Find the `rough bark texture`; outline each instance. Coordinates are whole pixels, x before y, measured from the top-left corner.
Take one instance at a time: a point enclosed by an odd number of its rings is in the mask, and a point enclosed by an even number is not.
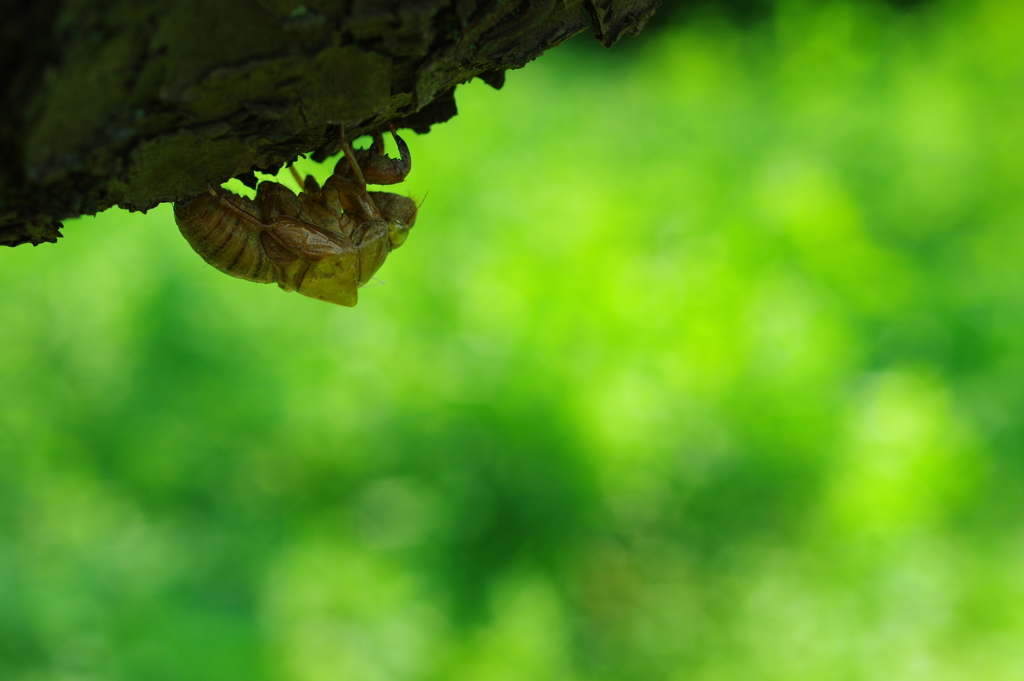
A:
[[[590,25],[603,45],[610,46],[624,33],[636,34],[654,11],[656,0],[35,0],[4,0],[0,28],[0,89],[5,99],[0,121],[0,245],[57,241],[61,219],[94,213],[115,205],[136,211],[195,195],[234,176],[255,185],[254,170],[273,172],[303,153],[322,159],[338,150],[338,124],[353,138],[390,120],[421,133],[456,114],[453,87],[476,77],[501,88],[505,70],[520,67]]]

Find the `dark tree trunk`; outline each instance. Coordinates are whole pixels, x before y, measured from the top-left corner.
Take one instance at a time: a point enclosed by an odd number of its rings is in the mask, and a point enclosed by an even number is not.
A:
[[[62,219],[95,213],[114,205],[138,211],[194,195],[236,176],[254,185],[254,170],[274,172],[303,152],[321,159],[339,150],[338,124],[353,138],[388,122],[422,132],[456,114],[453,87],[476,76],[500,88],[505,70],[517,68],[592,24],[598,39],[609,47],[624,33],[636,34],[654,11],[656,0],[32,0],[5,0],[0,27],[0,88],[5,100],[0,120],[0,245],[55,242]]]

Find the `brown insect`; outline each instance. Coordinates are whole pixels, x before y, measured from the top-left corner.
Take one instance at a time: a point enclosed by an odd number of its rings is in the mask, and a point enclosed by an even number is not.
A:
[[[194,250],[209,264],[228,275],[260,283],[277,283],[282,289],[345,306],[357,305],[357,289],[369,281],[393,249],[402,245],[415,222],[418,207],[411,198],[392,193],[366,191],[366,184],[394,184],[402,181],[411,169],[411,159],[406,142],[389,126],[401,158],[393,159],[384,154],[383,138],[378,132],[370,149],[354,151],[341,133],[343,156],[322,189],[311,175],[303,181],[293,167],[292,174],[303,189],[298,195],[277,182],[260,182],[254,201],[220,188],[186,201],[176,202],[174,212],[179,229]]]

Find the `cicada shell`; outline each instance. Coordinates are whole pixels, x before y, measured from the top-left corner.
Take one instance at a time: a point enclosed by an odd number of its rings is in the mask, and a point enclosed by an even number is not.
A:
[[[382,139],[377,135],[373,149],[355,151],[341,138],[345,154],[321,189],[310,175],[302,182],[303,190],[297,195],[284,185],[274,182],[261,182],[254,201],[218,187],[190,200],[176,203],[174,211],[178,228],[194,250],[209,264],[228,275],[260,283],[277,283],[282,289],[340,305],[355,306],[359,288],[369,281],[393,249],[403,244],[416,219],[417,205],[410,198],[392,193],[366,191],[366,184],[393,184],[403,180],[412,166],[408,148],[392,127],[391,131],[400,152],[399,160],[384,156]]]

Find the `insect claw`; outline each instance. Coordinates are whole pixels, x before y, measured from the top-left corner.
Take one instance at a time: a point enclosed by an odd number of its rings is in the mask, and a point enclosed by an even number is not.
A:
[[[389,122],[389,128],[400,154],[401,162],[396,169],[400,175],[399,182],[411,171],[411,155],[408,146],[403,139],[399,137],[393,124]]]

